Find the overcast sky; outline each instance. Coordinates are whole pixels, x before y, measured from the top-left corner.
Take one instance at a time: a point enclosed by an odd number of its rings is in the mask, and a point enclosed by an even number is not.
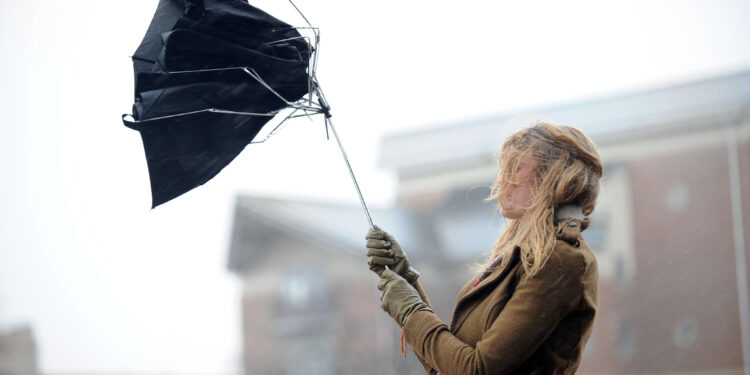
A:
[[[148,176],[139,133],[123,127],[119,115],[129,112],[134,98],[130,57],[143,36],[156,6],[157,0],[103,1],[5,1],[0,16],[0,104],[3,116],[0,154],[0,332],[28,324],[33,328],[42,369],[47,373],[104,372],[235,373],[240,370],[240,281],[225,270],[234,199],[239,193],[359,204],[334,141],[326,141],[322,122],[301,119],[290,124],[267,144],[251,146],[210,183],[151,211]],[[542,105],[574,102],[659,87],[750,69],[750,1],[593,1],[371,1],[296,0],[308,19],[322,31],[318,76],[332,107],[333,118],[370,206],[391,205],[396,182],[390,172],[377,169],[378,145],[385,134],[516,112]],[[291,24],[304,25],[287,1],[252,2]]]

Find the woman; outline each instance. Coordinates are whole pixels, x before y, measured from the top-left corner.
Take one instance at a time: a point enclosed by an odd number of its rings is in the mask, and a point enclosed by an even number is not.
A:
[[[594,145],[583,133],[574,128],[541,122],[513,134],[504,143],[500,153],[498,175],[489,198],[498,202],[502,215],[508,219],[506,228],[496,241],[492,254],[475,277],[464,286],[459,295],[450,328],[431,311],[426,295],[414,288],[419,273],[411,268],[403,251],[393,236],[377,228],[367,232],[369,266],[380,276],[381,305],[402,328],[403,335],[429,373],[446,375],[473,374],[573,374],[579,366],[583,348],[590,334],[597,304],[597,266],[595,256],[580,234],[589,226],[588,216],[594,209],[603,172],[600,158]]]

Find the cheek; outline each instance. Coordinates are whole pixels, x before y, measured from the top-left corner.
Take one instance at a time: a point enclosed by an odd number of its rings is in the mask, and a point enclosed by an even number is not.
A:
[[[517,193],[518,203],[519,203],[524,206],[528,206],[530,205],[533,198],[533,192],[531,188],[529,187],[523,187],[525,188],[517,189]]]
[[[531,189],[524,187],[515,187],[510,190],[504,200],[507,203],[515,207],[524,208],[529,206],[532,200],[532,193]]]

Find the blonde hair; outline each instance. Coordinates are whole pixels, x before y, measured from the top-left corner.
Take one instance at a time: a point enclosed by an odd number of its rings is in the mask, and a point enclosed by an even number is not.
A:
[[[534,192],[532,201],[523,216],[517,219],[508,219],[506,228],[496,241],[490,258],[480,268],[485,269],[498,254],[510,252],[515,247],[520,247],[522,265],[528,274],[533,275],[543,266],[551,253],[555,243],[554,209],[559,205],[572,204],[581,206],[585,215],[589,215],[594,210],[600,187],[599,181],[603,174],[601,159],[593,142],[576,128],[538,121],[535,125],[518,131],[506,139],[498,157],[498,173],[490,195],[486,200],[494,200],[500,204],[500,200],[513,186],[530,181],[514,181],[520,162],[528,157],[531,162],[533,171],[530,182]],[[503,262],[508,262],[510,257],[505,255]]]

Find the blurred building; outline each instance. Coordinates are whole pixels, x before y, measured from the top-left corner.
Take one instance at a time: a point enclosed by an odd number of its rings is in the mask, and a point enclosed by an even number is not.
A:
[[[367,225],[360,208],[311,202],[299,202],[256,197],[240,197],[237,202],[229,262],[229,267],[243,279],[243,327],[245,367],[247,374],[403,374],[424,372],[411,354],[406,361],[400,361],[399,330],[388,316],[380,310],[375,275],[368,271],[363,240]],[[428,246],[437,246],[425,240],[431,237],[423,221],[402,210],[373,210],[373,214],[381,223],[404,231],[403,242],[409,245],[421,244],[409,248],[416,255],[429,250]]]
[[[377,223],[397,237],[423,275],[421,279],[441,318],[448,322],[459,289],[472,275],[469,266],[481,260],[504,225],[492,204],[484,201],[495,173],[495,153],[506,135],[537,117],[582,129],[598,145],[605,164],[602,197],[584,236],[596,253],[600,264],[600,309],[579,374],[742,374],[744,334],[745,362],[750,358],[750,313],[747,307],[748,234],[750,230],[750,71],[734,75],[618,97],[534,110],[526,117],[496,117],[390,136],[382,142],[382,167],[396,171],[399,182],[396,208],[372,212]],[[379,308],[374,277],[366,272],[363,235],[368,227],[359,207],[345,207],[316,202],[298,202],[245,195],[238,199],[228,266],[244,281],[243,307],[246,370],[248,374],[273,374],[424,373],[412,355],[407,361],[399,360],[398,329]]]
[[[39,373],[37,359],[37,348],[31,328],[26,326],[0,332],[0,374],[5,375],[35,375]]]

